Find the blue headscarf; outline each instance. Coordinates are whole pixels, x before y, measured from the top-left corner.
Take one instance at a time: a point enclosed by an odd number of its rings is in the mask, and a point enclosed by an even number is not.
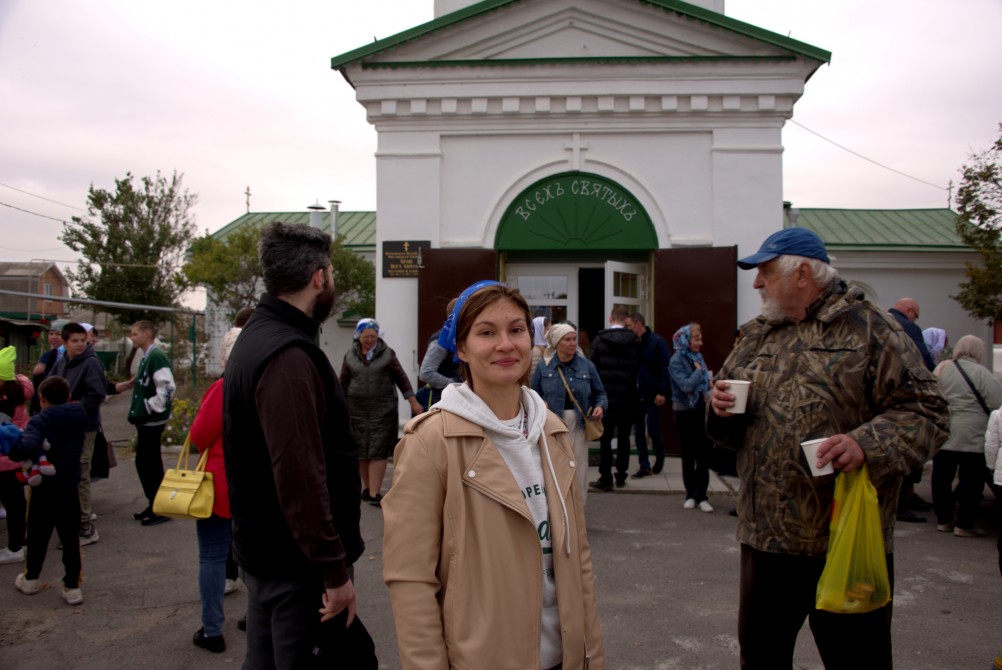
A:
[[[380,327],[377,321],[373,318],[363,318],[358,321],[354,333],[354,340],[357,341],[362,333],[367,329],[371,329],[376,330],[378,336],[382,335]]]
[[[698,363],[702,370],[702,378],[687,399],[689,406],[694,407],[698,404],[703,395],[709,391],[710,376],[702,352],[694,352],[690,350],[691,330],[689,323],[676,331],[673,336],[673,346],[676,352],[688,358],[694,365]]]
[[[455,362],[458,362],[456,339],[457,337],[457,327],[459,315],[467,299],[476,292],[483,288],[496,285],[503,285],[502,283],[494,280],[481,280],[466,288],[459,296],[439,335],[438,342],[439,346],[445,349],[454,355]]]

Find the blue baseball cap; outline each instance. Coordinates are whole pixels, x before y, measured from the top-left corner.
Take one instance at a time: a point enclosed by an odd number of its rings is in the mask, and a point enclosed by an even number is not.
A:
[[[787,228],[772,234],[763,243],[758,252],[737,261],[739,267],[746,270],[753,269],[759,265],[770,261],[781,255],[793,255],[820,260],[827,264],[831,263],[822,239],[813,231],[803,228]]]

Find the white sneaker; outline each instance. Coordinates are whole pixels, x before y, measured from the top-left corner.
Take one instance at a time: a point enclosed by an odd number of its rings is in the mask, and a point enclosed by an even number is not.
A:
[[[224,595],[228,595],[239,590],[239,584],[238,580],[234,579],[226,579],[224,589]]]
[[[90,521],[94,521],[98,519],[98,516],[96,512],[92,512],[90,515]]]
[[[19,573],[15,579],[14,583],[16,588],[22,593],[26,595],[33,595],[38,593],[43,589],[43,585],[40,579],[28,579],[24,573]]]
[[[23,562],[25,559],[25,554],[24,547],[16,551],[11,551],[6,547],[0,549],[0,564],[5,564]]]
[[[706,513],[711,513],[715,510],[710,503],[706,500],[702,500],[698,505],[700,510]]]
[[[62,592],[62,597],[67,604],[73,606],[82,604],[83,600],[82,589],[78,588],[73,589],[69,589],[64,586]]]
[[[696,503],[694,499],[689,498],[684,501],[683,508],[689,510],[696,508]]]

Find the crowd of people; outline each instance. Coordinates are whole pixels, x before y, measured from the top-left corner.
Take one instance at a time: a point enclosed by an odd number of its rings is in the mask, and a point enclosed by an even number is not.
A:
[[[578,327],[535,315],[518,291],[492,279],[474,283],[449,303],[444,324],[429,343],[415,391],[375,319],[361,319],[339,375],[314,340],[334,303],[330,236],[313,228],[275,223],[263,228],[260,251],[266,289],[258,305],[241,313],[226,342],[224,375],[207,389],[189,436],[212,472],[216,495],[211,517],[196,522],[202,622],[192,641],[210,652],[224,651],[222,598],[240,574],[247,591],[245,668],[297,668],[328,659],[329,667],[376,668],[377,647],[356,613],[353,565],[365,549],[359,524],[362,501],[383,509],[383,560],[403,668],[605,668],[606,662],[585,513],[587,491],[608,492],[663,472],[666,457],[660,414],[670,407],[680,446],[685,508],[714,512],[707,494],[712,451],[720,447],[736,453],[741,591],[737,625],[742,668],[790,668],[798,633],[807,620],[826,668],[856,668],[863,647],[873,668],[891,668],[891,603],[862,614],[838,614],[815,608],[815,593],[825,566],[836,477],[865,467],[877,495],[885,561],[893,588],[895,521],[911,521],[929,506],[911,489],[930,458],[936,530],[978,538],[977,514],[985,483],[1002,486],[1002,383],[982,365],[985,344],[976,336],[961,336],[951,350],[943,330],[918,328],[919,303],[906,297],[885,313],[837,275],[820,237],[802,228],[784,229],[767,238],[758,252],[739,260],[762,297],[761,315],[741,326],[733,348],[714,376],[702,354],[704,331],[699,323],[680,324],[668,340],[652,330],[643,314],[616,307],[584,353]],[[133,389],[129,418],[138,428],[136,467],[149,506],[134,516],[145,526],[164,522],[151,507],[163,470],[159,444],[174,388],[169,365],[155,346],[155,325],[139,321],[130,336],[143,355],[136,378],[109,386],[80,325],[67,324],[37,367],[37,384],[13,374],[12,355],[0,349],[0,408],[9,418],[0,435],[0,500],[8,512],[8,543],[0,562],[27,561],[15,584],[25,595],[40,591],[38,577],[53,528],[63,544],[65,602],[80,604],[80,545],[97,540],[88,480],[105,395]],[[599,478],[588,483],[589,432],[599,432]],[[413,413],[398,441],[398,393]],[[816,463],[808,463],[801,442],[821,438]],[[751,383],[744,409],[736,408],[735,382]],[[31,508],[25,515],[22,481],[34,476]],[[382,485],[389,457],[394,461],[393,482],[384,495]],[[638,456],[636,471],[629,473],[631,432]],[[810,465],[830,465],[836,474],[815,476]]]

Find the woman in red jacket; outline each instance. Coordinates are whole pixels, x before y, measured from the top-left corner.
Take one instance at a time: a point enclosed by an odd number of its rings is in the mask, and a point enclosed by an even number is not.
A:
[[[209,518],[196,521],[199,549],[199,585],[202,608],[202,627],[195,633],[193,641],[195,645],[216,653],[225,651],[225,643],[222,632],[224,617],[223,599],[225,594],[227,562],[232,536],[231,519],[223,452],[223,380],[219,379],[209,387],[202,399],[200,408],[190,428],[190,439],[200,453],[209,450],[205,470],[213,475],[214,495],[213,513]]]

